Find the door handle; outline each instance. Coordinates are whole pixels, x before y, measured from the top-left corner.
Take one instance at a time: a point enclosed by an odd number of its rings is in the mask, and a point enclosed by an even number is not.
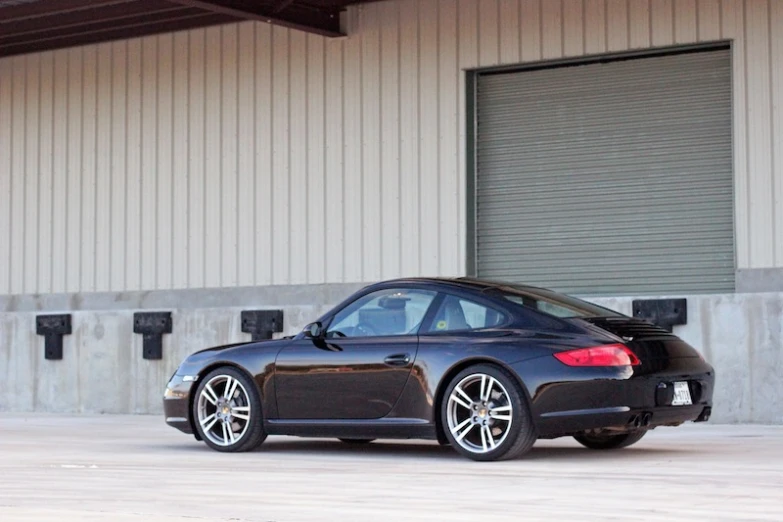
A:
[[[392,366],[405,366],[410,363],[411,357],[410,359],[410,354],[404,353],[406,354],[396,354],[388,356],[384,360],[385,364]]]

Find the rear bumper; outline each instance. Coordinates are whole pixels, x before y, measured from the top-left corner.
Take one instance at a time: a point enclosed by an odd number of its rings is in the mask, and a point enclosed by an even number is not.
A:
[[[604,408],[559,412],[542,415],[539,419],[538,428],[542,438],[555,437],[575,434],[589,430],[602,429],[612,429],[620,431],[628,431],[636,429],[649,429],[661,426],[675,426],[690,421],[698,422],[707,419],[711,412],[711,405],[700,405],[652,408],[636,408],[624,407]]]
[[[626,430],[664,426],[674,426],[690,421],[707,421],[711,413],[715,376],[713,368],[699,358],[671,359],[664,364],[644,363],[639,368],[569,368],[552,359],[539,361],[536,368],[539,372],[543,369],[548,378],[533,389],[529,389],[534,417],[541,438],[553,438],[597,429]],[[672,406],[674,382],[688,382],[692,401],[690,405]],[[520,368],[523,379],[526,368]]]
[[[168,425],[188,434],[192,434],[193,430],[190,421],[190,396],[194,383],[192,382],[183,382],[183,376],[174,375],[169,382],[164,393],[163,401],[163,405],[165,420]]]

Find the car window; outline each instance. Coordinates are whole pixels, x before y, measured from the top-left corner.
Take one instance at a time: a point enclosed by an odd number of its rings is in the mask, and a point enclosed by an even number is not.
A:
[[[355,301],[336,314],[327,330],[327,338],[352,337],[365,337],[399,335],[415,334],[436,294],[435,292],[415,289],[385,289],[367,295]]]
[[[428,330],[430,332],[437,332],[460,331],[487,328],[499,325],[505,321],[505,315],[494,309],[463,298],[450,295],[446,295],[438,309]]]
[[[552,291],[536,288],[518,288],[508,285],[499,289],[507,300],[526,307],[535,309],[546,314],[560,318],[589,317],[607,317],[622,316],[619,313],[579,299]]]

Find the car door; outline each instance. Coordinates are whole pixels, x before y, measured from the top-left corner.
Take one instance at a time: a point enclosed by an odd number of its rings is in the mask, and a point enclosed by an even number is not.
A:
[[[275,385],[279,420],[307,419],[375,419],[383,417],[389,413],[402,392],[414,363],[418,348],[418,330],[435,296],[436,292],[420,289],[400,287],[380,290],[360,297],[343,308],[326,321],[324,337],[296,339],[278,354],[275,372]]]

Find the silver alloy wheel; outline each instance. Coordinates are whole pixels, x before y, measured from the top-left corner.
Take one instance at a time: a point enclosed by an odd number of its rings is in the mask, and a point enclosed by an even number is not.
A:
[[[507,390],[496,378],[481,372],[464,377],[454,388],[448,398],[447,415],[448,428],[457,443],[463,448],[473,453],[486,453],[494,450],[504,442],[510,431],[512,422],[513,410]]]
[[[202,390],[198,398],[198,421],[205,436],[213,443],[219,446],[229,446],[241,440],[247,431],[250,422],[251,408],[248,394],[241,382],[232,376],[228,375],[217,375],[208,381]]]

